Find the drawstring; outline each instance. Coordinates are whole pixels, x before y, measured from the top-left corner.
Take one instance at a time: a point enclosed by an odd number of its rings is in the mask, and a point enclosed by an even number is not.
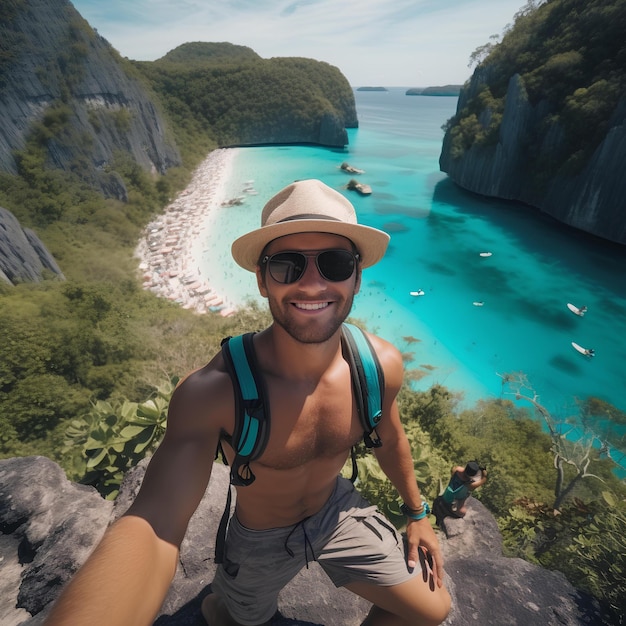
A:
[[[305,523],[310,517],[306,517],[295,525],[289,533],[285,540],[284,545],[286,552],[293,558],[295,555],[293,551],[289,548],[288,543],[292,535],[298,527],[302,527],[304,542],[304,550],[305,556],[306,566],[307,570],[309,567],[308,550],[310,550],[312,557],[312,561],[317,561],[314,551],[313,547],[308,537],[306,532]]]

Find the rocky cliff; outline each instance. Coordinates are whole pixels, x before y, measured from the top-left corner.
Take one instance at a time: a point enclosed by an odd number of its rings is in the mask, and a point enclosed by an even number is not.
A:
[[[41,624],[63,585],[84,561],[109,524],[125,511],[138,489],[145,470],[145,460],[128,473],[115,503],[102,500],[93,489],[70,483],[56,464],[42,456],[0,460],[0,622],[5,626],[35,626]],[[502,556],[502,543],[495,520],[477,500],[470,498],[468,515],[463,519],[448,519],[441,537],[446,564],[446,582],[453,599],[453,607],[445,626],[504,625],[571,626],[600,623],[593,603],[577,591],[558,573],[547,571],[521,560]],[[164,626],[203,626],[199,609],[202,598],[209,592],[214,572],[214,532],[219,522],[228,484],[228,469],[216,464],[206,493],[191,521],[181,551],[179,567],[155,625]],[[359,626],[369,610],[370,604],[345,590],[335,588],[315,562],[311,563],[284,589],[279,598],[280,615],[272,621],[273,626]]]
[[[601,0],[552,0],[548,2],[529,2],[516,13],[513,26],[507,26],[501,40],[478,47],[470,60],[477,63],[474,73],[461,92],[455,116],[448,122],[439,165],[459,186],[478,194],[527,204],[570,226],[621,244],[626,244],[626,179],[621,172],[626,153],[626,3]]]
[[[45,269],[63,280],[64,276],[55,260],[35,233],[29,229],[23,229],[13,214],[0,206],[0,280],[13,285],[23,282],[37,282],[42,280]]]
[[[107,171],[117,150],[128,154],[146,170],[161,173],[180,162],[180,156],[152,96],[139,79],[132,76],[132,68],[81,17],[68,0],[17,0],[1,8],[0,34],[0,170],[12,173],[18,172],[14,151],[23,150],[29,138],[44,148],[48,166],[74,171],[109,195],[124,199],[126,192],[121,179]]]
[[[560,159],[565,139],[561,128],[557,125],[549,125],[548,119],[552,113],[544,101],[531,105],[522,78],[517,74],[510,79],[497,141],[491,144],[474,144],[457,157],[453,156],[452,134],[450,130],[445,134],[440,159],[440,168],[463,188],[482,195],[521,202],[537,208],[568,225],[618,243],[626,244],[626,179],[621,172],[623,162],[626,158],[626,100],[621,100],[613,114],[610,127],[604,138],[582,170],[573,174],[559,172],[543,184],[538,184],[536,171],[529,164],[539,161],[548,162]],[[477,93],[486,82],[484,73],[476,72],[469,85],[462,90],[457,111],[465,110],[469,96]],[[540,128],[551,128],[541,139],[541,144],[529,145],[529,138],[541,135]],[[487,130],[491,115],[488,110],[484,110],[478,121]]]

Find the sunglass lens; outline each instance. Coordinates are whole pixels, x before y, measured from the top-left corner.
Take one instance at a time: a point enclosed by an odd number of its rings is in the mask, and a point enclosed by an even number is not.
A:
[[[305,270],[307,258],[303,254],[292,252],[274,254],[269,260],[269,270],[273,279],[282,284],[290,284],[299,280]]]
[[[353,254],[346,250],[330,250],[320,253],[317,257],[317,265],[321,275],[330,281],[337,282],[346,280],[354,273],[355,261]]]

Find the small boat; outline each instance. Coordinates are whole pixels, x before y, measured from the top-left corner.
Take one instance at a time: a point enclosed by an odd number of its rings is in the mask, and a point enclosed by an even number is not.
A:
[[[474,301],[473,304],[474,306],[481,307],[485,304],[484,303],[483,301]]]
[[[347,189],[356,191],[363,195],[370,195],[372,192],[371,186],[366,184],[360,183],[354,179],[351,179],[346,186]]]
[[[365,173],[365,171],[361,169],[356,168],[346,162],[344,162],[340,165],[340,169],[346,172],[353,174],[361,174]]]
[[[591,357],[595,356],[595,351],[592,349],[585,348],[581,346],[575,342],[571,342],[571,344],[575,350],[584,355],[585,356]]]
[[[490,252],[481,252],[478,254],[482,257],[488,257],[492,256],[492,253]]]
[[[229,207],[241,205],[244,203],[245,199],[243,196],[238,196],[222,202],[221,206],[225,207]]]
[[[570,311],[575,314],[582,317],[585,313],[587,311],[587,307],[585,306],[581,307],[577,307],[573,304],[567,302],[567,306]]]
[[[410,292],[410,295],[416,297],[425,295],[425,294],[424,290],[420,289],[419,290],[413,291]]]

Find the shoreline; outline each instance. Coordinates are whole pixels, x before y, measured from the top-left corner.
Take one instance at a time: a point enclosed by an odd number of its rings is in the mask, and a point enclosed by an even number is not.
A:
[[[206,239],[218,209],[228,202],[226,194],[237,150],[221,148],[211,152],[195,171],[188,186],[165,208],[164,212],[147,225],[133,255],[139,259],[139,269],[142,274],[142,287],[179,304],[186,309],[192,309],[199,313],[214,311],[225,317],[236,312],[238,305],[214,290],[198,264],[197,246],[199,241]]]
[[[199,314],[217,312],[224,317],[233,315],[250,301],[256,285],[254,274],[250,275],[251,285],[246,285],[246,273],[235,265],[225,241],[231,242],[250,218],[250,208],[255,206],[256,199],[248,204],[248,195],[257,196],[253,180],[243,182],[244,175],[235,169],[237,149],[229,148],[213,150],[195,171],[189,184],[146,228],[135,252],[140,261],[139,268],[143,275],[143,288]],[[437,352],[441,352],[442,346],[426,327],[411,318],[408,308],[396,301],[393,307],[396,323],[390,327],[384,314],[381,320],[381,303],[393,300],[375,280],[362,285],[361,294],[350,315],[365,322],[372,331],[382,331],[381,336],[401,347],[405,336],[412,336],[417,332],[425,344],[439,345]],[[435,359],[436,364],[424,379],[432,384],[433,380],[462,389],[468,399],[469,390],[476,386],[465,373],[459,377],[458,367],[449,365],[455,358],[447,354],[443,359]],[[246,175],[256,175],[263,187],[264,173],[249,167]],[[485,397],[484,385],[479,384],[481,392],[477,397]],[[224,222],[224,208],[228,210],[229,218]],[[263,189],[263,193],[270,193],[272,189]]]

